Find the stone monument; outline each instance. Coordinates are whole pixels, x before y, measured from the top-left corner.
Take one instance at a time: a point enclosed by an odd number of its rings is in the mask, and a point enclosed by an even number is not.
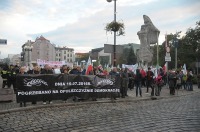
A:
[[[139,64],[139,66],[143,67],[144,66],[149,66],[147,65],[151,64],[153,56],[153,51],[150,46],[150,44],[155,44],[157,43],[158,45],[158,39],[160,31],[156,28],[149,17],[145,15],[143,15],[144,23],[145,24],[141,26],[141,30],[137,32],[137,34],[140,40],[140,48],[138,52],[137,53],[137,60]]]

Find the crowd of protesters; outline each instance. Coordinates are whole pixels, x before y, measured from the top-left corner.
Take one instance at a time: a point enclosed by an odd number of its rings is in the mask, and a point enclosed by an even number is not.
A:
[[[106,71],[108,70],[102,68],[102,66],[94,67],[96,66],[91,66],[89,71],[88,72],[86,68],[82,68],[79,66],[73,66],[73,68],[70,67],[66,65],[59,67],[56,66],[52,67],[46,64],[42,69],[40,66],[35,66],[31,69],[27,70],[27,68],[26,67],[22,67],[14,66],[13,65],[7,66],[5,65],[1,71],[1,76],[3,80],[2,88],[11,88],[12,85],[13,87],[15,94],[17,90],[16,85],[16,76],[20,74],[65,74],[86,75],[109,75],[120,76],[121,80],[120,97],[124,98],[129,95],[127,93],[128,89],[133,90],[135,87],[136,93],[136,97],[140,96],[141,98],[142,96],[142,92],[141,88],[146,86],[146,93],[149,93],[149,89],[151,88],[151,96],[160,96],[160,94],[162,87],[168,83],[169,89],[169,93],[172,95],[176,94],[175,93],[175,89],[181,89],[181,88],[186,90],[191,91],[193,90],[193,86],[192,81],[193,75],[191,71],[186,72],[184,75],[183,71],[169,71],[168,74],[161,68],[157,70],[156,75],[155,74],[155,70],[154,73],[150,67],[149,67],[147,71],[141,68],[134,71],[131,70],[127,68],[125,68],[119,69],[121,68],[113,67],[110,71]],[[46,102],[52,103],[52,100],[48,100],[48,98],[44,98],[43,100],[43,104],[46,104]],[[21,102],[20,104],[22,107],[22,103],[25,107],[26,106],[26,102]],[[200,88],[200,80],[198,83],[198,87]],[[33,101],[32,104],[36,104],[36,101]],[[198,75],[199,81],[200,79],[200,75]]]

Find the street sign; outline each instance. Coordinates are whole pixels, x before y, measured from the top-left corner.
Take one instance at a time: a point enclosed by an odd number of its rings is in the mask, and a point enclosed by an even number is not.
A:
[[[7,45],[7,40],[5,39],[0,39],[0,44]]]
[[[114,53],[114,45],[108,44],[104,44],[104,53]],[[118,53],[123,53],[123,46],[121,45],[116,45],[115,44],[116,48],[115,52]]]
[[[170,57],[170,53],[167,53],[166,51],[166,57]]]
[[[169,57],[165,56],[165,60],[166,62],[170,62],[171,61],[171,57]]]

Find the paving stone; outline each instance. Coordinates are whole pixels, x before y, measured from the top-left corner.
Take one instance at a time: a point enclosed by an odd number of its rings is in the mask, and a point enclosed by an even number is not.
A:
[[[137,132],[137,131],[146,132],[146,131],[153,132],[153,131],[158,132],[167,131],[171,132],[186,131],[194,131],[196,132],[200,130],[200,92],[195,93],[182,96],[173,97],[156,100],[148,100],[136,102],[125,102],[127,101],[112,103],[106,103],[90,104],[71,106],[63,106],[47,108],[42,108],[33,110],[29,110],[17,112],[13,112],[2,114],[0,114],[0,131],[10,130],[17,131],[21,131],[25,130],[29,132],[32,131],[46,131],[87,132],[97,132],[101,131],[112,132],[128,132],[132,131]],[[129,93],[130,97],[127,97],[135,99],[133,90],[132,93]],[[2,106],[0,102],[0,111]]]

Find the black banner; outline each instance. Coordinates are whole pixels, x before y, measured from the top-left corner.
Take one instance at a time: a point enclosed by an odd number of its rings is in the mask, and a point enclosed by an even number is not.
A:
[[[18,75],[17,78],[17,92],[16,94],[17,102],[21,102],[26,101],[24,102],[41,101],[61,100],[65,100],[73,96],[74,96],[78,97],[82,99],[97,98],[119,97],[120,91],[120,77],[118,76],[105,76],[83,75],[77,75],[54,74],[50,75]]]

